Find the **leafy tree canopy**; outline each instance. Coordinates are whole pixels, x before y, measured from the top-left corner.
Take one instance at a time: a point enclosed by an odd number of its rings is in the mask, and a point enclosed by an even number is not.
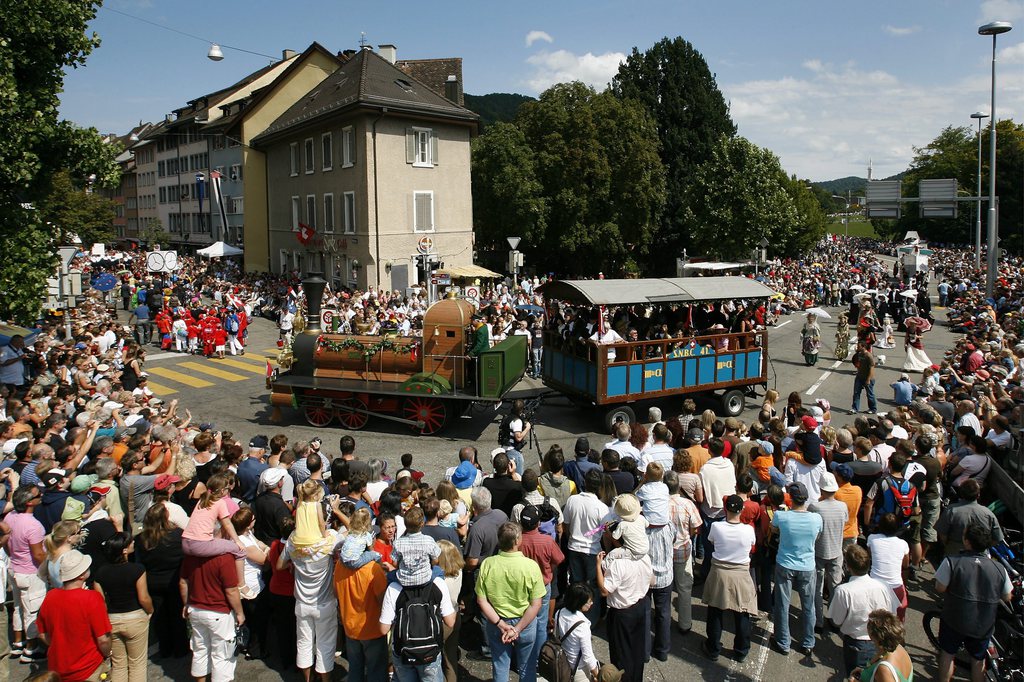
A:
[[[88,54],[99,44],[98,36],[86,33],[88,22],[94,18],[100,2],[60,0],[0,0],[0,12],[5,26],[0,41],[0,221],[0,292],[0,318],[30,324],[39,310],[45,290],[45,281],[57,264],[56,239],[37,208],[51,195],[51,186],[59,172],[64,170],[72,181],[80,182],[94,174],[97,186],[116,185],[119,172],[114,159],[119,150],[104,143],[95,129],[84,130],[58,118],[59,94],[63,88],[64,69],[83,65]]]

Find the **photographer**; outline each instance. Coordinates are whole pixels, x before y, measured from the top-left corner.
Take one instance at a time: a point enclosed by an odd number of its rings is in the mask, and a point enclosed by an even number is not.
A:
[[[499,428],[499,444],[506,449],[506,454],[515,464],[515,471],[520,472],[525,471],[523,452],[527,446],[532,425],[529,421],[532,417],[533,407],[528,414],[525,400],[517,399],[513,402],[510,413],[503,421]]]

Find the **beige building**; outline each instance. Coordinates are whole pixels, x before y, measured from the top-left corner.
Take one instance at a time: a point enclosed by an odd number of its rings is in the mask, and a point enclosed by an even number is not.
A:
[[[367,48],[351,55],[337,71],[304,91],[251,142],[257,153],[264,152],[269,264],[273,271],[323,272],[333,286],[404,288],[422,281],[426,273],[443,262],[446,266],[470,265],[473,251],[470,142],[478,129],[478,116],[457,103],[461,96],[461,61],[437,60],[451,65],[443,94],[396,66],[394,46],[381,46],[381,55]],[[250,269],[249,250],[254,246],[255,228],[247,215],[246,264]],[[316,233],[303,244],[299,237],[308,230]],[[247,212],[252,207],[247,183]]]

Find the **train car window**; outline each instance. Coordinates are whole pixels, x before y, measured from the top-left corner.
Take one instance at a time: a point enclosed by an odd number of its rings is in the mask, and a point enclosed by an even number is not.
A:
[[[456,335],[455,331],[451,330],[447,330],[445,335],[449,338],[454,338]]]

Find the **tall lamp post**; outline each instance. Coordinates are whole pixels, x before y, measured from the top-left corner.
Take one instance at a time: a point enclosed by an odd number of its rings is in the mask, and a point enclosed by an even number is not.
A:
[[[991,298],[994,293],[994,286],[998,273],[998,257],[997,252],[998,230],[998,213],[996,203],[996,71],[996,37],[1000,34],[1008,32],[1013,28],[1010,22],[995,21],[978,27],[978,34],[985,36],[992,36],[992,65],[991,88],[990,121],[990,166],[989,189],[987,259],[986,296]]]
[[[976,209],[977,213],[976,219],[974,264],[975,270],[980,270],[981,247],[982,203],[981,195],[982,189],[982,148],[981,131],[983,119],[988,118],[989,115],[982,112],[974,112],[970,117],[978,120],[978,162],[977,185],[977,205]]]
[[[845,230],[845,237],[849,237],[848,230],[849,210],[851,205],[850,200],[849,193],[845,198],[841,195],[832,195],[832,199],[838,199],[845,202],[845,205],[843,218],[843,222]]]

